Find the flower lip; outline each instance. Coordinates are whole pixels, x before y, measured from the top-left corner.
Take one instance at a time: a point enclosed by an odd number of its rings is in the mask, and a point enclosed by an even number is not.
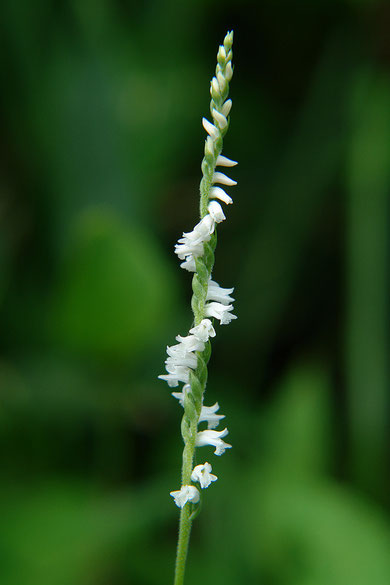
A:
[[[218,199],[226,204],[232,204],[233,202],[232,198],[224,191],[221,187],[213,186],[210,191],[210,198],[214,198]]]
[[[223,173],[216,171],[218,172],[214,172],[213,179],[213,183],[219,183],[224,185],[231,186],[237,185],[237,182],[232,179],[228,177]]]
[[[199,418],[198,423],[207,422],[208,425],[208,429],[215,429],[223,418],[225,418],[225,415],[216,414],[219,409],[219,405],[217,401],[215,404],[209,407],[202,405],[201,412]]]
[[[218,283],[214,281],[210,278],[208,284],[208,290],[206,300],[209,301],[215,301],[220,303],[224,305],[228,305],[234,301],[235,299],[229,295],[234,292],[234,288],[224,288],[220,287]]]
[[[214,317],[220,320],[221,325],[225,324],[229,324],[233,319],[237,319],[237,316],[231,313],[233,309],[233,305],[229,304],[230,305],[224,305],[221,303],[212,301],[205,304],[205,314],[209,317]]]
[[[222,155],[220,155],[217,157],[216,166],[231,167],[235,166],[239,163],[238,162],[230,159]]]
[[[190,334],[192,334],[200,341],[204,342],[204,343],[208,341],[209,337],[215,337],[216,333],[211,321],[207,318],[202,320],[200,324],[190,329]]]
[[[233,446],[222,441],[222,437],[225,437],[228,433],[227,427],[221,431],[207,430],[201,431],[197,433],[196,442],[197,447],[209,445],[215,447],[214,454],[218,456],[224,454],[225,450],[230,448]]]
[[[209,204],[208,206],[208,210],[211,216],[212,216],[216,223],[220,223],[226,219],[221,206],[217,201],[212,200]]]
[[[218,139],[219,135],[220,135],[218,130],[216,126],[215,126],[205,118],[202,118],[202,124],[207,133],[215,140]]]
[[[170,492],[170,494],[174,499],[175,503],[179,508],[183,508],[187,502],[196,503],[200,502],[200,497],[199,490],[195,486],[189,485],[183,485],[180,490]]]
[[[211,473],[212,467],[207,461],[203,464],[197,465],[193,470],[191,477],[192,482],[199,482],[202,489],[208,488],[210,484],[219,478]]]

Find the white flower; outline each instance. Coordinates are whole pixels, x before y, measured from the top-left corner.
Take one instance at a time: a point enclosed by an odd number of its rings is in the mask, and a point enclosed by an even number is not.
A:
[[[225,78],[229,81],[232,79],[233,73],[233,69],[231,63],[231,61],[229,61],[226,66],[225,74]]]
[[[215,186],[211,188],[210,193],[210,198],[215,198],[220,200],[226,204],[232,204],[233,202],[232,198],[221,188]]]
[[[208,209],[209,213],[215,221],[217,223],[219,223],[225,220],[226,218],[223,212],[221,205],[216,201],[211,201],[208,206]]]
[[[214,317],[220,320],[220,324],[229,324],[232,320],[238,318],[229,311],[233,311],[233,305],[229,305],[225,306],[218,302],[210,302],[205,304],[205,312],[206,316],[210,317]]]
[[[210,484],[219,478],[211,473],[213,467],[207,462],[204,464],[198,465],[194,468],[190,479],[194,482],[199,482],[202,489],[207,488]]]
[[[217,57],[219,59],[217,60],[221,60],[225,61],[226,59],[226,53],[225,49],[223,45],[220,45],[219,48]]]
[[[195,272],[196,270],[196,266],[195,259],[190,255],[187,257],[186,257],[185,261],[180,264],[180,267],[190,272]]]
[[[224,185],[231,186],[237,185],[237,182],[232,179],[228,177],[224,174],[220,172],[214,172],[212,182],[215,183],[219,183]]]
[[[200,499],[200,495],[198,490],[195,486],[189,485],[183,485],[179,491],[173,491],[169,493],[174,499],[175,503],[179,508],[183,508],[187,502],[197,503]]]
[[[238,164],[237,161],[234,161],[222,155],[219,155],[217,158],[216,164],[217,166],[232,167]]]
[[[220,87],[220,91],[223,92],[226,86],[226,80],[224,76],[221,72],[222,71],[218,71],[216,75],[219,87]]]
[[[203,243],[194,244],[190,241],[184,238],[180,239],[185,241],[182,243],[175,244],[175,252],[180,259],[184,261],[187,256],[191,256],[194,258],[202,256],[204,254],[204,250]]]
[[[183,337],[179,335],[175,338],[180,344],[185,352],[203,351],[205,346],[203,342],[193,335],[190,335]]]
[[[214,281],[210,278],[208,284],[208,290],[206,300],[211,301],[216,301],[225,305],[228,305],[234,301],[235,299],[229,295],[234,292],[234,288],[224,288],[220,287],[218,283]]]
[[[215,413],[219,410],[219,405],[220,404],[216,403],[209,407],[202,405],[200,416],[198,422],[208,422],[208,429],[215,429],[218,425],[221,419],[225,418],[225,415],[219,415]]]
[[[211,85],[210,92],[214,92],[217,96],[218,95],[220,94],[220,90],[218,82],[216,78],[217,77],[213,77],[211,83]]]
[[[215,109],[213,109],[212,114],[212,115],[214,119],[222,130],[224,128],[227,126],[227,121],[226,117]]]
[[[211,321],[208,319],[203,319],[199,325],[194,327],[190,329],[190,333],[194,335],[197,339],[203,342],[207,342],[210,337],[215,337],[216,333]]]
[[[160,379],[166,381],[169,387],[178,387],[179,382],[183,382],[188,383],[189,381],[189,368],[184,368],[179,371],[178,369],[171,373],[157,376]]]
[[[233,100],[229,99],[223,104],[222,108],[222,112],[225,117],[226,117],[229,115],[232,105],[232,101]]]
[[[205,155],[212,156],[214,156],[214,143],[211,137],[209,136],[208,136],[205,143]]]
[[[193,228],[192,232],[184,233],[175,246],[175,252],[181,260],[185,260],[181,265],[181,267],[192,272],[196,271],[195,257],[196,258],[203,255],[204,251],[203,243],[209,241],[215,227],[215,220],[209,213]]]
[[[213,140],[217,140],[219,137],[219,130],[205,118],[203,116],[202,120],[202,124],[207,133],[210,135]]]
[[[166,364],[166,369],[168,372],[168,374],[160,375],[157,377],[167,382],[170,387],[177,387],[180,381],[186,384],[190,383],[189,382],[189,378],[190,368],[186,366],[179,365],[175,365],[171,363]]]
[[[215,447],[214,455],[215,454],[219,456],[223,454],[225,450],[232,447],[230,444],[225,443],[221,438],[224,437],[228,434],[228,430],[226,428],[222,431],[208,430],[201,431],[197,433],[196,444],[197,447],[209,445]]]
[[[181,367],[185,367],[193,369],[196,369],[197,363],[197,356],[191,352],[186,352],[188,353],[183,354],[179,352],[172,351],[169,347],[169,357],[165,361],[167,371],[170,373],[172,368]]]
[[[184,408],[184,400],[186,395],[191,392],[191,388],[190,384],[185,384],[182,389],[182,392],[172,392],[171,395],[178,400],[180,405]]]
[[[188,233],[184,232],[182,237],[178,241],[179,244],[184,244],[196,246],[196,245],[210,240],[211,235],[214,230],[215,223],[211,216],[208,214],[197,224],[195,226],[192,231]]]

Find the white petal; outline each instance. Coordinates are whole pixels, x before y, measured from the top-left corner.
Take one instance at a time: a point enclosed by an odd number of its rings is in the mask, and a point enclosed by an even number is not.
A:
[[[220,88],[217,80],[216,77],[213,77],[211,83],[211,90],[218,95],[219,93],[220,95]]]
[[[170,492],[170,495],[174,498],[175,504],[182,509],[187,502],[197,503],[200,499],[200,495],[198,490],[195,486],[189,485],[185,485],[179,490]]]
[[[207,138],[205,142],[205,155],[212,156],[214,156],[214,143],[212,138],[210,137],[212,136],[207,136]]]
[[[184,403],[185,395],[186,395],[191,392],[191,388],[190,384],[185,384],[182,389],[182,392],[172,392],[171,395],[178,400],[180,405],[184,408]]]
[[[210,191],[210,198],[214,198],[218,199],[222,201],[226,204],[232,204],[233,202],[232,198],[221,188],[219,187],[212,187]]]
[[[228,177],[224,174],[220,172],[215,172],[213,176],[213,183],[218,183],[229,186],[233,186],[237,184],[237,182]]]
[[[195,258],[204,255],[204,250],[203,243],[194,244],[190,243],[184,243],[176,244],[174,252],[176,253],[181,260],[185,260],[186,257],[190,255]]]
[[[221,72],[218,72],[216,76],[217,76],[218,85],[219,85],[221,93],[224,90],[226,86],[226,80],[224,76]]]
[[[219,405],[220,404],[216,403],[209,407],[203,405],[201,409],[200,417],[198,422],[208,422],[208,429],[215,429],[223,418],[225,418],[225,415],[219,415],[215,413],[219,410]]]
[[[202,123],[204,128],[209,135],[214,139],[218,139],[219,135],[219,133],[218,129],[205,118],[203,117],[202,119]]]
[[[186,352],[201,351],[205,350],[204,349],[204,342],[203,342],[198,339],[193,335],[189,335],[185,337],[179,335],[175,338],[180,344]]]
[[[216,164],[217,166],[230,167],[236,166],[238,164],[237,161],[234,161],[222,155],[219,155],[217,158]]]
[[[212,114],[214,119],[218,124],[221,129],[225,128],[227,125],[227,121],[225,116],[217,111],[218,110],[214,109],[213,110]]]
[[[226,218],[223,212],[221,205],[216,201],[211,201],[208,206],[208,210],[211,216],[212,216],[216,223],[219,223],[225,220]]]
[[[219,284],[214,281],[210,278],[208,283],[208,287],[207,296],[206,300],[216,301],[225,305],[230,305],[228,304],[232,303],[235,299],[229,295],[234,292],[234,288],[223,288],[219,286]]]
[[[208,319],[203,319],[199,325],[194,327],[190,329],[190,333],[194,335],[198,339],[203,342],[207,342],[210,337],[215,337],[216,333],[211,321]]]
[[[163,375],[159,375],[158,378],[163,380],[167,382],[169,387],[177,387],[180,382],[189,383],[189,368],[183,368],[181,369],[176,369],[173,371]]]
[[[226,100],[222,107],[222,112],[225,117],[226,117],[229,115],[232,105],[232,101],[233,100],[230,99]]]
[[[229,82],[232,78],[233,74],[233,69],[230,61],[229,61],[226,66],[225,73],[225,77]]]
[[[172,348],[168,348],[169,352],[169,357],[165,361],[166,368],[169,373],[173,373],[172,368],[180,367],[184,367],[194,369],[197,367],[197,356],[191,352],[186,352],[188,353],[182,354],[177,352]]]
[[[232,320],[238,318],[229,311],[233,311],[233,305],[229,305],[225,306],[219,302],[208,302],[205,306],[205,313],[207,317],[214,317],[220,320],[220,324],[229,324]]]
[[[194,468],[190,479],[194,482],[199,482],[202,489],[207,488],[210,484],[219,478],[211,473],[213,467],[207,462],[204,464],[198,465]]]
[[[221,45],[219,48],[218,53],[218,57],[221,59],[226,60],[226,52],[224,46]]]
[[[188,256],[185,261],[180,264],[180,267],[190,272],[196,272],[196,265],[195,260],[192,256]]]
[[[197,433],[196,446],[203,446],[210,445],[215,447],[214,454],[218,455],[222,455],[225,450],[232,447],[230,444],[225,443],[221,438],[224,437],[228,434],[228,430],[226,428],[221,431],[209,430],[201,431]]]

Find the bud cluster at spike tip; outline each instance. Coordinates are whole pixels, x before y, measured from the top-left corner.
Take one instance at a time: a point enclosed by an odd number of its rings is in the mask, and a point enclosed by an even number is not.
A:
[[[182,268],[197,275],[197,262],[205,257],[205,246],[214,237],[216,226],[226,220],[225,211],[221,204],[229,205],[234,202],[224,188],[236,185],[235,181],[215,167],[230,168],[238,163],[221,154],[223,138],[228,129],[232,100],[227,98],[230,82],[233,76],[232,51],[233,33],[229,31],[218,51],[216,70],[210,84],[211,99],[210,110],[212,121],[202,118],[202,124],[207,134],[202,165],[201,198],[201,219],[191,231],[183,233],[175,246],[175,253],[181,261]],[[233,313],[233,288],[222,288],[211,276],[211,267],[208,273],[208,280],[204,280],[202,317],[198,324],[190,329],[187,336],[176,336],[177,344],[167,347],[167,358],[165,362],[166,373],[158,377],[163,380],[173,389],[183,384],[181,391],[172,392],[172,396],[177,399],[186,413],[186,404],[196,401],[191,386],[191,379],[195,375],[199,362],[199,358],[206,349],[210,339],[216,335],[212,319],[217,319],[222,324],[227,324],[237,317]],[[197,432],[195,442],[195,447],[213,446],[215,455],[221,455],[232,446],[222,440],[228,433],[227,427],[220,431],[216,430],[224,415],[218,413],[219,403],[207,407],[203,403],[204,389],[196,414]],[[196,466],[181,489],[170,493],[178,507],[183,508],[187,503],[196,504],[200,501],[200,490],[204,489],[217,480],[217,476],[212,474],[212,466],[207,462]],[[208,426],[202,430],[197,429],[202,422]]]

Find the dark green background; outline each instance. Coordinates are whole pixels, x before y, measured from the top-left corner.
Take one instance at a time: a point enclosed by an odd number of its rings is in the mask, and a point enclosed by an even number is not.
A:
[[[218,46],[228,29],[235,29],[232,118],[223,153],[241,163],[230,173],[239,183],[230,192],[235,201],[220,229],[214,276],[222,286],[235,286],[237,322],[219,328],[210,366],[207,405],[219,400],[234,448],[220,459],[203,449],[220,480],[206,491],[203,512],[195,523],[188,567],[187,585],[388,585],[390,578],[389,473],[388,269],[390,166],[390,10],[387,2],[348,0],[234,2],[207,1],[3,0],[0,10],[1,65],[0,310],[0,582],[4,585],[159,585],[172,582],[178,513],[168,493],[179,487],[181,454],[180,409],[156,375],[164,372],[165,346],[190,328],[190,275],[180,270],[172,247],[183,230],[189,231],[197,221],[198,191],[204,136],[200,117],[208,115],[209,87]]]

